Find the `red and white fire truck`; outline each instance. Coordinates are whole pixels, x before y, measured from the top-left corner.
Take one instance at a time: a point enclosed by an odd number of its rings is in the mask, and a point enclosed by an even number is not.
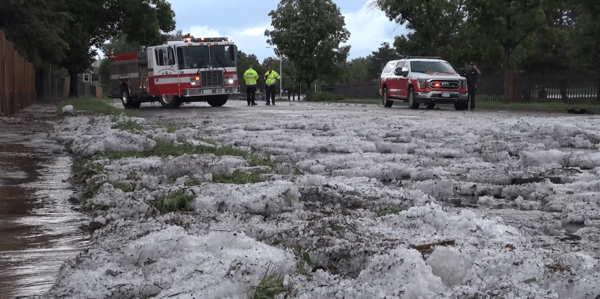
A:
[[[225,37],[201,38],[186,37],[183,41],[170,41],[162,45],[148,47],[142,51],[110,57],[110,90],[112,95],[121,98],[124,108],[139,108],[142,102],[150,102],[159,101],[164,108],[177,108],[184,102],[192,102],[205,101],[213,107],[219,107],[226,103],[230,95],[239,93],[236,58],[237,54],[236,46]]]

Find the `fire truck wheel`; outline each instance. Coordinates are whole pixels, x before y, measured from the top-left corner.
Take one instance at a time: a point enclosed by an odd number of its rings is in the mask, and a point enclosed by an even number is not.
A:
[[[121,93],[121,97],[122,103],[125,109],[127,109],[131,107],[131,104],[132,102],[128,92],[127,88],[122,88]]]
[[[220,107],[224,105],[227,101],[228,100],[228,96],[219,96],[217,97],[211,97],[211,98],[207,100],[207,103],[213,107]]]
[[[181,103],[178,97],[171,95],[162,95],[159,100],[161,104],[164,108],[175,108],[179,107]]]
[[[140,108],[141,104],[141,102],[138,102],[130,101],[130,103],[129,107],[133,109],[135,109]]]

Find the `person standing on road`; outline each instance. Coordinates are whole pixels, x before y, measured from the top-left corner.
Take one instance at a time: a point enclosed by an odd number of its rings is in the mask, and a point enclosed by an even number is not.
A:
[[[477,87],[477,76],[481,74],[481,72],[476,66],[474,62],[470,62],[468,69],[465,76],[467,80],[468,88],[468,102],[470,102],[470,110],[474,110],[475,106],[475,98]]]
[[[248,69],[245,71],[243,76],[246,84],[247,101],[248,105],[257,105],[255,101],[256,86],[258,78],[259,78],[258,73],[253,69],[253,65],[250,65]]]
[[[266,87],[266,105],[270,105],[269,101],[271,100],[271,104],[275,105],[275,96],[276,90],[277,88],[276,83],[280,78],[279,74],[276,71],[272,70],[272,66],[273,65],[269,64],[268,69],[264,76]]]

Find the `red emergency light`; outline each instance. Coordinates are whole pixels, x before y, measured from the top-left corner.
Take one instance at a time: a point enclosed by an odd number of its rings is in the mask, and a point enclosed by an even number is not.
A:
[[[434,88],[438,88],[441,87],[441,83],[439,82],[434,82],[433,85]]]
[[[196,76],[195,79],[195,81],[200,81],[200,76]]]

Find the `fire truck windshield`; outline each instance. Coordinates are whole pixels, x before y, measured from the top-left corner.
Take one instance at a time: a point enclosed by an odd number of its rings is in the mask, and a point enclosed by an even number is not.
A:
[[[211,67],[215,68],[230,67],[235,67],[236,65],[235,61],[236,55],[235,46],[229,45],[216,45],[214,46],[194,46],[178,47],[177,50],[178,63],[179,69],[190,69],[207,68]]]

